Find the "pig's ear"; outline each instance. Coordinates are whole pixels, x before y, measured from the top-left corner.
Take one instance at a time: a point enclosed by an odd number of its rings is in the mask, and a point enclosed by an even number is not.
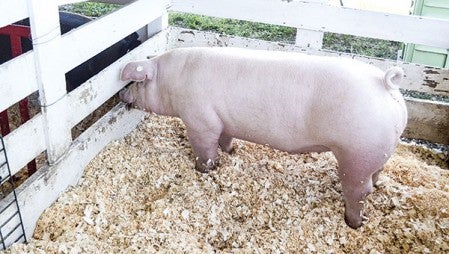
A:
[[[125,65],[121,72],[120,79],[123,81],[139,81],[139,82],[147,80],[152,80],[155,74],[156,70],[156,64],[152,61],[138,61],[134,62],[131,62]]]

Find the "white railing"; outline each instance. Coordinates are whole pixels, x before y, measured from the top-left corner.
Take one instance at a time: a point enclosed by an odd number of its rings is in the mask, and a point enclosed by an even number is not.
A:
[[[136,1],[111,14],[105,16],[61,36],[59,32],[58,5],[83,1],[77,0],[0,0],[0,27],[30,16],[34,50],[18,57],[0,66],[0,111],[4,110],[35,91],[39,91],[42,101],[42,112],[4,138],[13,175],[40,153],[46,151],[49,164],[42,168],[18,188],[18,197],[23,214],[26,232],[29,237],[42,211],[51,204],[68,185],[76,183],[88,162],[110,141],[123,135],[136,126],[143,114],[136,111],[125,112],[122,108],[115,108],[75,140],[71,140],[70,129],[120,90],[125,84],[118,79],[119,71],[125,62],[162,52],[170,48],[190,46],[234,46],[305,52],[311,54],[326,54],[357,58],[383,68],[393,65],[401,65],[407,73],[403,88],[440,95],[449,95],[449,71],[441,69],[366,57],[349,55],[296,46],[256,40],[174,28],[166,30],[168,0],[142,0]],[[294,27],[316,32],[330,32],[449,48],[449,21],[429,18],[389,14],[335,7],[320,3],[311,3],[300,1],[272,0],[173,0],[171,10],[219,17],[230,18]],[[65,92],[65,73],[122,38],[148,24],[147,34],[157,34],[70,93]],[[448,143],[449,111],[447,103],[409,99],[407,103],[411,117],[407,135]],[[127,2],[127,0],[104,0],[100,2]],[[0,217],[8,215],[6,210]],[[7,201],[2,200],[0,207]]]
[[[173,0],[172,11],[185,12],[217,17],[228,18],[286,26],[316,31],[338,33],[386,40],[420,44],[444,48],[449,48],[449,30],[448,21],[426,17],[391,14],[332,6],[325,3],[289,0],[228,0],[224,1],[218,0]]]
[[[48,165],[40,169],[18,188],[18,197],[23,216],[26,234],[30,236],[40,213],[53,202],[68,185],[76,183],[88,162],[109,142],[132,130],[140,120],[142,114],[135,112],[124,112],[122,108],[116,108],[86,131],[74,143],[71,138],[71,128],[91,113],[120,90],[126,84],[119,80],[120,69],[125,62],[137,59],[145,55],[165,52],[167,39],[162,33],[152,38],[96,75],[68,94],[65,89],[65,73],[113,44],[127,35],[147,25],[147,34],[153,34],[160,31],[166,27],[168,1],[162,0],[149,1],[145,0],[136,1],[114,12],[71,31],[61,36],[59,26],[58,5],[76,1],[0,0],[0,27],[30,16],[33,43],[33,50],[1,65],[0,72],[0,112],[34,92],[39,91],[42,110],[39,114],[4,137],[12,175],[16,173],[39,154],[46,150]],[[8,217],[10,211],[6,210],[1,214],[0,219]],[[0,201],[0,208],[7,202],[7,198]]]

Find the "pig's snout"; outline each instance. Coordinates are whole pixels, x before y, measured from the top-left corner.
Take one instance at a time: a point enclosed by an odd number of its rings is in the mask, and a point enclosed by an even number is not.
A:
[[[119,96],[120,100],[128,104],[132,104],[134,101],[134,99],[130,90],[131,89],[125,88],[119,92]]]

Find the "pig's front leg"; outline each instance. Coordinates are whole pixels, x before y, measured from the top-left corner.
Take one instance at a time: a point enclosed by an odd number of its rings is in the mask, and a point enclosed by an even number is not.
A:
[[[217,151],[222,130],[222,125],[221,121],[215,113],[213,112],[207,114],[205,113],[195,117],[190,116],[184,121],[187,128],[187,132],[195,157],[195,169],[203,173],[205,173],[216,168]]]
[[[212,134],[207,132],[200,132],[189,129],[187,129],[187,133],[195,156],[195,167],[199,172],[206,173],[215,168],[216,164],[218,144],[218,139],[219,135]]]

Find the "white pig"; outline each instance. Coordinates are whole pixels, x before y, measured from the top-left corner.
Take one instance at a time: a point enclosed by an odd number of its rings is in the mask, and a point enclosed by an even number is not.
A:
[[[364,197],[370,193],[384,164],[393,153],[407,122],[407,109],[397,85],[403,78],[402,68],[394,67],[384,72],[373,66],[352,59],[306,55],[298,53],[292,53],[232,48],[185,48],[172,50],[149,60],[128,63],[121,72],[122,81],[138,81],[120,92],[121,99],[139,109],[158,114],[180,117],[186,125],[188,136],[196,157],[196,169],[204,173],[215,167],[218,146],[227,153],[232,151],[232,137],[266,145],[290,153],[333,151],[339,166],[338,171],[342,186],[345,205],[345,221],[351,228],[359,228],[362,224],[362,210]]]

